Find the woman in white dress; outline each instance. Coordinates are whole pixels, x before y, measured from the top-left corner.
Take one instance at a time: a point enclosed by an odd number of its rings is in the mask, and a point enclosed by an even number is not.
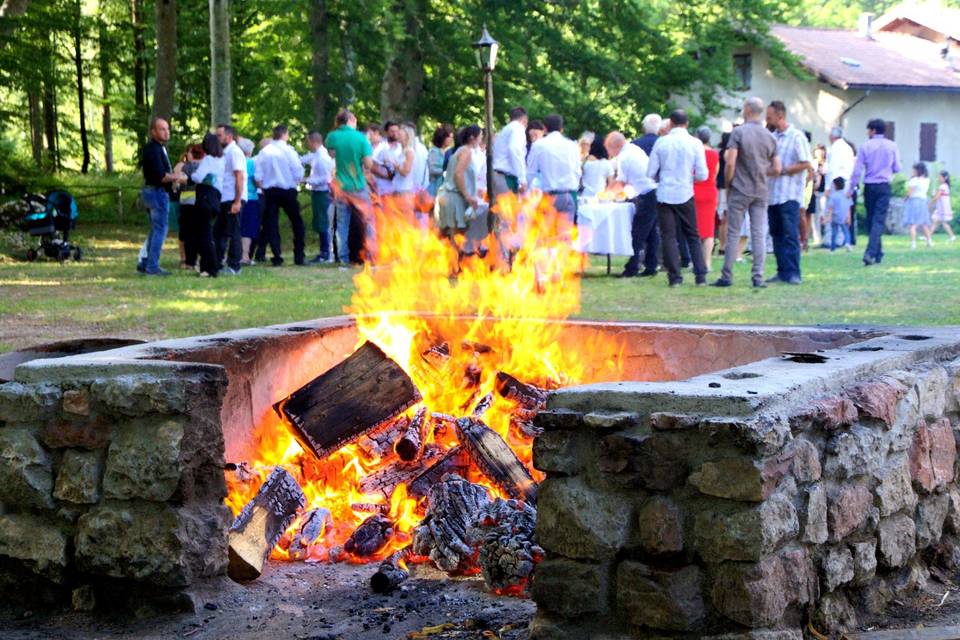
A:
[[[592,198],[608,188],[613,178],[614,168],[608,157],[601,138],[595,138],[591,145],[590,150],[583,164],[581,183],[581,195],[585,198]]]

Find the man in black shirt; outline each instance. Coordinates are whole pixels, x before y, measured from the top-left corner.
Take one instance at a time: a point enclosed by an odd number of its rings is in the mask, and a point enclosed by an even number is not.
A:
[[[659,261],[660,237],[656,208],[656,189],[644,194],[634,197],[635,212],[632,225],[632,245],[634,253],[626,265],[621,277],[648,277],[656,275]],[[642,121],[644,135],[631,142],[639,147],[649,156],[658,137],[658,133],[663,120],[658,114],[648,114]],[[640,271],[641,259],[645,270]]]
[[[150,125],[150,139],[143,149],[142,158],[144,185],[142,192],[142,200],[148,211],[150,223],[150,228],[146,242],[146,259],[138,263],[137,270],[148,275],[166,276],[170,273],[160,268],[159,261],[163,243],[166,237],[168,228],[168,212],[172,185],[182,177],[174,172],[164,144],[169,140],[170,134],[169,125],[165,119],[157,118]]]

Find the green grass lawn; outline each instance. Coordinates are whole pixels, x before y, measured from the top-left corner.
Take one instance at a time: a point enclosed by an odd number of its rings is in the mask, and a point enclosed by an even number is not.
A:
[[[0,260],[0,351],[56,340],[101,335],[151,339],[199,334],[341,314],[352,293],[351,272],[329,267],[256,267],[247,269],[237,278],[199,279],[191,272],[174,270],[178,259],[174,240],[165,246],[163,266],[176,272],[169,278],[145,278],[134,271],[135,257],[146,231],[136,227],[87,223],[75,236],[87,254],[80,263],[22,262],[9,247]],[[653,279],[621,279],[605,276],[605,258],[595,257],[584,279],[581,317],[635,321],[794,324],[960,325],[960,242],[947,244],[945,236],[938,235],[935,248],[911,250],[905,237],[885,238],[887,255],[883,265],[864,269],[860,260],[863,245],[851,253],[813,250],[803,258],[804,284],[798,287],[779,285],[758,292],[749,286],[749,263],[738,264],[734,288],[694,288],[689,273],[686,286],[668,290],[664,275]],[[774,272],[772,255],[768,257],[767,274]],[[614,273],[618,272],[624,259],[614,259]],[[714,269],[719,270],[720,260],[714,256]]]

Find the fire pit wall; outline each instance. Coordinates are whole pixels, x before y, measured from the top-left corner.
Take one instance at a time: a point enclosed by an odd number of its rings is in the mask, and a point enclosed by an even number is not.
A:
[[[749,637],[754,630],[772,630],[768,637],[801,639],[800,629],[809,621],[822,632],[848,630],[924,584],[933,565],[960,570],[960,493],[956,455],[960,404],[960,336],[954,329],[911,335],[891,335],[811,355],[786,356],[674,383],[627,383],[594,385],[555,391],[537,421],[545,431],[534,443],[534,465],[548,474],[539,492],[537,534],[548,555],[537,567],[532,593],[539,610],[531,629],[533,640],[647,635]]]

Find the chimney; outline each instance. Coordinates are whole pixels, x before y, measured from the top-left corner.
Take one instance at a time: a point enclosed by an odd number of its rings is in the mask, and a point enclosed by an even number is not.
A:
[[[873,23],[875,17],[873,13],[865,12],[859,15],[858,22],[858,32],[861,37],[868,39],[873,39]]]

